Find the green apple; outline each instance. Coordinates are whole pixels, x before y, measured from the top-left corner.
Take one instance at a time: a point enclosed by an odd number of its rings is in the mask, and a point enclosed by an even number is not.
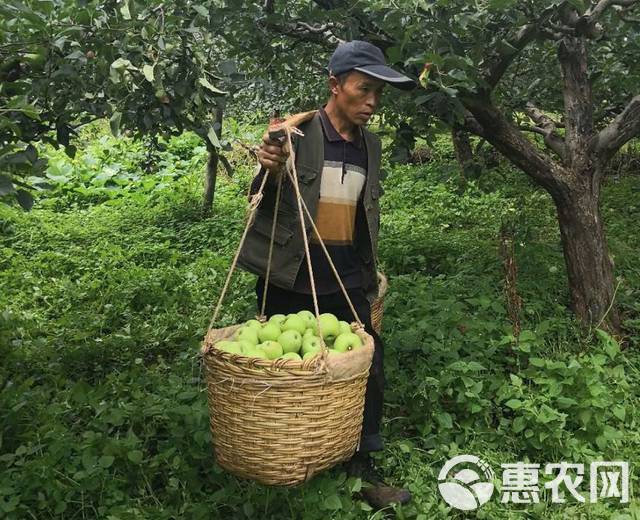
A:
[[[283,314],[273,314],[268,321],[272,323],[276,323],[280,328],[282,325],[286,320],[286,316]]]
[[[303,355],[307,353],[312,352],[318,353],[322,349],[321,345],[320,338],[315,336],[311,336],[303,339],[302,344],[302,353]]]
[[[255,348],[256,346],[255,344],[249,341],[243,340],[239,340],[238,343],[240,344],[243,354],[246,350]]]
[[[302,310],[297,313],[297,314],[303,321],[307,329],[313,327],[315,323],[315,316],[311,311],[307,310]]]
[[[256,332],[262,328],[262,323],[255,319],[252,319],[247,321],[244,325],[245,327],[249,327],[253,328],[257,331]]]
[[[308,337],[312,337],[317,336],[313,329],[309,328],[307,328],[304,333],[303,335],[303,339]]]
[[[343,352],[350,351],[362,347],[362,341],[360,337],[356,334],[352,332],[348,332],[337,336],[334,342],[333,347],[334,351]]]
[[[335,337],[339,335],[340,329],[339,321],[336,316],[330,313],[324,313],[320,315],[319,320],[320,330],[325,341],[325,342],[332,343]]]
[[[266,354],[269,359],[275,359],[279,357],[284,353],[283,348],[281,344],[276,341],[272,341],[268,340],[258,345],[258,348],[262,349]]]
[[[319,352],[313,351],[308,351],[303,355],[302,359],[305,360],[312,357],[319,355]]]
[[[303,339],[300,333],[296,330],[286,330],[279,336],[277,341],[281,344],[284,352],[299,352],[303,342]]]
[[[294,330],[299,332],[299,334],[303,334],[305,332],[306,328],[305,324],[302,318],[296,314],[294,314],[289,316],[281,327],[283,331]]]
[[[231,353],[237,354],[241,354],[242,350],[241,346],[239,342],[226,340],[222,340],[216,344],[216,348]]]
[[[256,346],[259,342],[258,333],[253,327],[244,326],[239,329],[235,332],[234,338],[238,341],[247,341],[252,343]]]
[[[280,336],[281,332],[280,326],[275,322],[270,322],[265,324],[258,332],[258,337],[260,342],[270,341],[276,341],[279,336]]]
[[[299,361],[303,360],[302,359],[298,353],[292,352],[288,352],[279,357],[282,359],[294,359]]]
[[[340,330],[340,334],[348,333],[352,332],[350,324],[348,322],[341,320],[340,322],[339,320]]]
[[[252,349],[247,349],[244,353],[245,356],[250,357],[265,359],[269,359],[269,358],[266,352],[257,346],[256,346]]]

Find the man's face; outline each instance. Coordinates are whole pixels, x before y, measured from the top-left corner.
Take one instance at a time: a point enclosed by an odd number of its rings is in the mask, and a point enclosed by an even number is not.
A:
[[[340,86],[335,77],[330,76],[330,88],[335,97],[335,102],[337,106],[346,117],[354,124],[360,126],[366,124],[378,107],[385,82],[378,79],[357,71],[352,71],[347,77],[344,83]]]

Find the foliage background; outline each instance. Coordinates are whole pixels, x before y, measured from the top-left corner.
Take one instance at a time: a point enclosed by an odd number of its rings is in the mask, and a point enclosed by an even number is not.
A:
[[[153,157],[158,173],[145,173],[146,149],[137,139],[110,137],[106,121],[84,128],[75,158],[45,145],[40,152],[49,158],[48,180],[53,189],[39,194],[32,212],[0,207],[0,418],[0,510],[5,518],[231,518],[382,518],[356,497],[361,484],[337,467],[298,489],[284,490],[262,488],[224,473],[213,462],[202,371],[196,354],[239,237],[254,160],[238,145],[231,156],[235,177],[221,179],[213,215],[204,219],[200,211],[201,179],[207,152],[198,136],[187,133],[166,142],[166,150]],[[390,281],[383,324],[388,385],[384,427],[387,450],[376,455],[390,480],[406,483],[414,495],[413,503],[396,511],[399,518],[462,518],[439,498],[436,475],[445,460],[459,453],[476,453],[497,469],[501,463],[529,460],[534,462],[628,460],[632,468],[632,493],[638,481],[633,465],[640,443],[637,391],[640,275],[636,261],[640,245],[635,227],[640,207],[634,204],[640,184],[637,172],[623,172],[606,183],[605,212],[620,282],[618,292],[629,333],[629,348],[621,352],[608,336],[580,332],[568,311],[561,252],[553,209],[545,196],[520,174],[502,162],[460,189],[458,168],[446,134],[436,140],[429,161],[421,165],[391,165],[387,138],[380,261]],[[635,518],[640,512],[639,504],[552,505],[546,495],[538,506],[524,508],[500,505],[497,492],[476,518],[564,518]],[[503,276],[497,234],[505,218],[515,225],[520,293],[524,300],[523,329],[519,344],[514,343],[502,293]],[[247,319],[256,311],[252,275],[237,274],[221,321],[227,324]],[[257,141],[263,128],[229,119],[230,140]]]

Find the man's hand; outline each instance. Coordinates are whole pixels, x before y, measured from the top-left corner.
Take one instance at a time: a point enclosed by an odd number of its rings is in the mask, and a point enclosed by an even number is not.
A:
[[[269,135],[269,129],[264,133],[262,145],[256,153],[260,164],[272,174],[280,172],[284,163],[285,163],[289,154],[288,146],[284,139],[286,138],[272,139]]]
[[[263,143],[256,153],[260,164],[272,174],[281,172],[283,164],[285,163],[290,153],[284,132],[282,130],[286,127],[296,127],[302,123],[311,119],[316,114],[316,110],[299,113],[290,116],[285,120],[269,127],[265,132],[263,136]],[[283,136],[276,139],[269,136],[270,130],[279,133]]]

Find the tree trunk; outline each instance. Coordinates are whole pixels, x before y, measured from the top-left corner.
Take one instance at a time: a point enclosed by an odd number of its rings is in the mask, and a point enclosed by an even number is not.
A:
[[[208,139],[205,139],[208,152],[207,168],[206,168],[202,209],[205,216],[211,213],[214,200],[217,176],[217,170],[219,159],[219,154],[217,148],[210,143]],[[216,111],[216,116],[214,125],[214,129],[219,141],[221,138],[223,114],[223,110],[220,106]]]
[[[205,181],[203,199],[203,213],[205,216],[210,214],[212,207],[215,194],[215,190],[217,177],[217,168],[219,160],[219,156],[217,150],[214,146],[207,142],[208,155],[207,166],[205,176]]]
[[[600,213],[598,193],[592,193],[590,187],[584,185],[555,200],[558,214],[561,237],[568,276],[572,308],[579,319],[586,324],[599,327],[614,332],[620,332],[620,318],[613,302],[614,294],[614,275],[613,262],[609,256],[605,233]]]
[[[465,188],[467,180],[474,177],[475,175],[474,171],[473,152],[470,142],[468,133],[460,128],[454,125],[451,130],[451,136],[457,161],[460,169],[459,186],[463,189]]]
[[[473,160],[473,153],[470,142],[468,133],[454,126],[451,133],[456,157],[461,169],[464,171],[466,165]]]

